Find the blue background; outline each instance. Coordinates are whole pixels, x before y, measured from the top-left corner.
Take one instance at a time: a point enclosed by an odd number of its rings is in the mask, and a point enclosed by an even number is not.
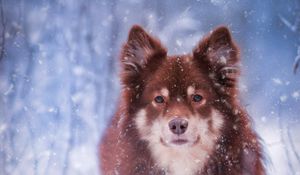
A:
[[[177,0],[153,1],[140,0],[0,0],[1,11],[0,16],[0,175],[66,175],[95,175],[99,172],[98,167],[97,146],[102,133],[115,109],[115,104],[119,97],[120,86],[118,77],[119,65],[118,59],[121,46],[127,37],[128,31],[133,24],[140,24],[148,31],[159,38],[169,50],[168,54],[177,54],[188,53],[203,36],[217,26],[222,25],[228,26],[241,49],[242,63],[242,75],[240,81],[241,100],[253,118],[254,126],[262,139],[266,155],[268,173],[274,175],[300,174],[300,121],[300,70],[294,75],[293,66],[295,58],[300,56],[300,0],[233,0],[229,1],[217,0],[197,0],[189,1]]]

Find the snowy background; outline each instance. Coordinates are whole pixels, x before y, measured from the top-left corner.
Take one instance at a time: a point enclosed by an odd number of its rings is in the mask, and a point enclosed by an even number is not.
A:
[[[296,73],[297,62],[300,58],[300,0],[234,0],[230,1],[216,0],[194,0],[189,1],[177,0],[150,0],[40,0],[0,0],[0,175],[98,175],[97,144],[115,108],[115,103],[118,98],[120,87],[118,77],[119,66],[118,59],[121,44],[126,40],[128,31],[132,24],[140,24],[160,38],[168,48],[170,54],[190,52],[196,42],[213,28],[222,24],[229,26],[235,39],[242,50],[242,77],[240,82],[241,98],[253,118],[256,130],[262,138],[265,149],[268,173],[274,175],[300,175],[300,70]]]

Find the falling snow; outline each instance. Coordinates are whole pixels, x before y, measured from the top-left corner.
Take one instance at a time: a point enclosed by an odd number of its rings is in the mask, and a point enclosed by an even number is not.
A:
[[[283,102],[287,101],[288,97],[287,95],[283,95],[281,96],[280,97],[280,101]]]
[[[240,47],[242,60],[240,86],[241,100],[253,120],[256,131],[263,140],[265,153],[270,160],[267,164],[268,173],[273,175],[292,174],[300,174],[299,159],[300,149],[299,124],[300,102],[300,77],[299,64],[300,60],[299,31],[300,16],[296,0],[274,2],[270,0],[264,1],[257,0],[239,1],[212,0],[208,1],[142,1],[98,0],[84,1],[66,0],[62,1],[0,0],[3,14],[0,19],[0,175],[36,174],[99,175],[97,146],[111,116],[113,115],[121,87],[118,76],[119,66],[118,59],[121,45],[126,40],[128,29],[134,24],[141,24],[154,35],[158,36],[169,49],[168,54],[188,54],[202,37],[216,26],[227,25],[231,29],[234,39]],[[226,63],[226,57],[220,57],[221,62]],[[121,126],[124,122],[121,118],[117,126]],[[115,174],[122,174],[117,167]],[[239,113],[236,108],[233,113]],[[142,89],[138,85],[135,89]],[[178,98],[178,103],[183,99]],[[139,94],[136,98],[142,98]],[[240,130],[234,126],[234,130]]]

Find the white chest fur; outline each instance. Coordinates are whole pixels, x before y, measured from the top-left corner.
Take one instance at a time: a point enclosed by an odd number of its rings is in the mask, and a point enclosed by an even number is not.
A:
[[[209,154],[198,146],[192,147],[183,147],[179,149],[175,149],[164,147],[166,146],[160,145],[161,146],[156,145],[154,150],[152,146],[152,153],[159,166],[164,169],[167,173],[167,175],[192,175],[201,170],[204,166],[207,161],[208,156]]]

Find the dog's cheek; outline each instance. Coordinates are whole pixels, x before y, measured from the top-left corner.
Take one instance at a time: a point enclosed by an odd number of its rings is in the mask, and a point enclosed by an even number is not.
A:
[[[135,124],[139,134],[141,138],[145,138],[149,133],[149,128],[147,124],[147,113],[145,109],[140,109],[142,110],[138,111],[135,117]]]
[[[203,143],[207,143],[209,142],[211,138],[209,136],[210,131],[209,130],[209,123],[208,119],[199,119],[198,124],[199,122],[198,127],[198,131],[200,135],[201,142]]]
[[[197,133],[199,133],[201,141],[201,143],[206,145],[207,146],[212,146],[213,143],[219,138],[221,134],[221,130],[224,124],[224,117],[221,113],[216,110],[212,110],[212,111],[209,117],[204,118],[202,117],[198,117],[198,121],[192,121],[192,123],[198,123],[197,126]]]
[[[211,114],[210,118],[206,120],[207,124],[207,134],[210,138],[212,141],[216,141],[221,135],[222,134],[221,131],[224,125],[224,118],[225,118],[221,113],[216,110],[213,109]]]
[[[211,121],[212,129],[213,133],[220,134],[222,128],[224,124],[224,120],[225,118],[221,113],[216,110],[213,110],[212,112]]]
[[[162,126],[162,122],[160,117],[156,116],[151,118],[149,112],[146,112],[149,110],[144,109],[140,109],[142,110],[138,111],[135,117],[135,124],[139,134],[140,138],[147,141],[153,141],[157,142],[162,134],[162,130],[163,130]]]
[[[162,122],[160,118],[159,118],[155,119],[155,120],[150,123],[152,123],[151,127],[150,132],[149,142],[154,143],[156,143],[160,142],[160,138],[163,137],[163,133],[162,130],[163,132]]]

